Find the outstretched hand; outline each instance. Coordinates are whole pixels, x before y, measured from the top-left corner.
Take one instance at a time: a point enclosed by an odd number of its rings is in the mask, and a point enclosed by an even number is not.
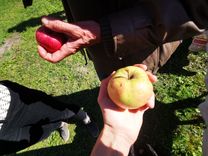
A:
[[[40,56],[41,57],[47,61],[55,63],[60,61],[70,55],[74,54],[82,48],[95,44],[100,42],[100,28],[99,24],[94,21],[86,21],[74,23],[67,23],[63,21],[60,20],[47,17],[43,17],[41,21],[42,21],[43,25],[51,30],[56,32],[63,33],[68,39],[66,43],[57,51],[53,53],[51,53],[47,52],[44,48],[39,45],[38,46],[38,52]]]
[[[154,108],[154,106],[155,98],[154,93],[146,105],[138,109],[132,110],[125,109],[125,110],[120,108],[113,103],[110,99],[107,92],[107,86],[111,76],[108,77],[101,82],[100,90],[98,98],[98,102],[100,106],[103,116],[104,123],[104,127],[106,127],[110,129],[116,133],[126,137],[130,143],[131,141],[132,145],[136,140],[137,138],[142,125],[144,112],[150,108]],[[151,82],[153,82],[157,81],[157,77],[148,72],[147,73]],[[145,65],[139,64],[135,65],[145,70],[147,69]]]

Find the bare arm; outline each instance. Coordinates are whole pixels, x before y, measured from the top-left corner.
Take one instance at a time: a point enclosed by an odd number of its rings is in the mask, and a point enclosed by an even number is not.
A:
[[[119,134],[109,127],[110,126],[105,125],[97,140],[95,145],[92,151],[91,156],[127,156],[129,152],[130,147],[133,143],[124,136]]]
[[[110,76],[102,81],[99,93],[98,100],[99,105],[101,109],[104,122],[104,126],[102,131],[100,134],[92,151],[91,156],[127,156],[129,152],[131,145],[136,141],[140,131],[143,121],[143,116],[144,112],[150,108],[154,108],[154,95],[153,93],[152,97],[145,106],[141,107],[138,109],[134,110],[122,109],[118,107],[109,99],[107,91],[107,85],[110,78]],[[152,73],[147,73],[151,82],[153,82],[157,81],[156,77],[151,74]],[[146,66],[138,65],[136,65],[146,70],[147,68]]]

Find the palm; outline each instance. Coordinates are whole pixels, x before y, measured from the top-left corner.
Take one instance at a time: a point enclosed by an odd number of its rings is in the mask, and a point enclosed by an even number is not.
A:
[[[150,107],[154,107],[154,94],[152,97],[146,105],[136,110],[130,110],[126,109],[126,110],[120,108],[113,103],[110,99],[107,92],[107,85],[110,78],[109,76],[108,78],[102,81],[99,94],[98,101],[99,104],[101,108],[103,115],[103,119],[105,124],[113,128],[116,132],[124,134],[130,138],[137,138],[138,135],[141,127],[142,125],[143,117],[143,113]]]
[[[105,105],[102,105],[103,109],[103,116],[105,124],[107,124],[110,126],[126,132],[131,132],[136,131],[135,133],[137,134],[137,130],[138,132],[142,124],[142,116],[144,112],[145,111],[141,110],[131,111],[127,109],[125,110],[119,108],[108,99],[106,97],[106,100]],[[127,125],[129,126],[126,126]]]

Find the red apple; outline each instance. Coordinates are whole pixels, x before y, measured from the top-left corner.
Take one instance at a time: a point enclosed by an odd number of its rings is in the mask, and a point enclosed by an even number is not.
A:
[[[153,94],[153,86],[148,77],[147,73],[142,69],[138,67],[134,66],[129,66],[119,69],[114,73],[109,81],[107,88],[108,94],[111,100],[118,106],[124,109],[136,109],[145,105]]]
[[[36,30],[36,39],[38,44],[44,48],[47,52],[52,53],[60,49],[62,46],[66,41],[66,36],[64,34],[56,32],[53,31],[44,26],[42,26]]]

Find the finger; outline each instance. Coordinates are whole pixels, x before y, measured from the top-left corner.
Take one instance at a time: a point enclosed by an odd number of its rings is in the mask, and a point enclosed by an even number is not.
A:
[[[41,57],[46,60],[50,62],[51,62],[55,63],[60,61],[67,57],[68,56],[76,53],[80,48],[82,44],[83,44],[81,40],[77,40],[73,41],[67,40],[69,41],[64,44],[63,45],[60,50],[57,51],[53,53],[48,53],[43,47],[39,46],[38,47],[38,52],[40,56]]]
[[[153,75],[151,72],[147,71],[146,72],[150,81],[153,83],[157,82],[157,76]]]
[[[155,106],[155,94],[153,92],[153,94],[150,98],[147,104],[146,105],[151,109],[153,109]]]
[[[77,26],[73,24],[67,23],[58,19],[56,19],[44,16],[44,18],[43,16],[41,20],[43,24],[43,25],[52,30],[57,32],[66,34],[72,37],[78,37],[82,36],[80,34],[80,28]]]
[[[53,53],[49,53],[42,47],[38,45],[38,52],[40,57],[50,62],[55,63],[59,62],[60,61],[65,58],[65,55],[67,55],[63,53],[59,50]]]
[[[134,64],[133,66],[139,67],[146,71],[147,70],[147,66],[144,64]]]
[[[38,49],[38,53],[40,57],[48,61],[49,61],[50,56],[48,56],[49,54],[42,46],[38,45],[37,47]],[[50,62],[51,62],[51,61],[50,60]]]

